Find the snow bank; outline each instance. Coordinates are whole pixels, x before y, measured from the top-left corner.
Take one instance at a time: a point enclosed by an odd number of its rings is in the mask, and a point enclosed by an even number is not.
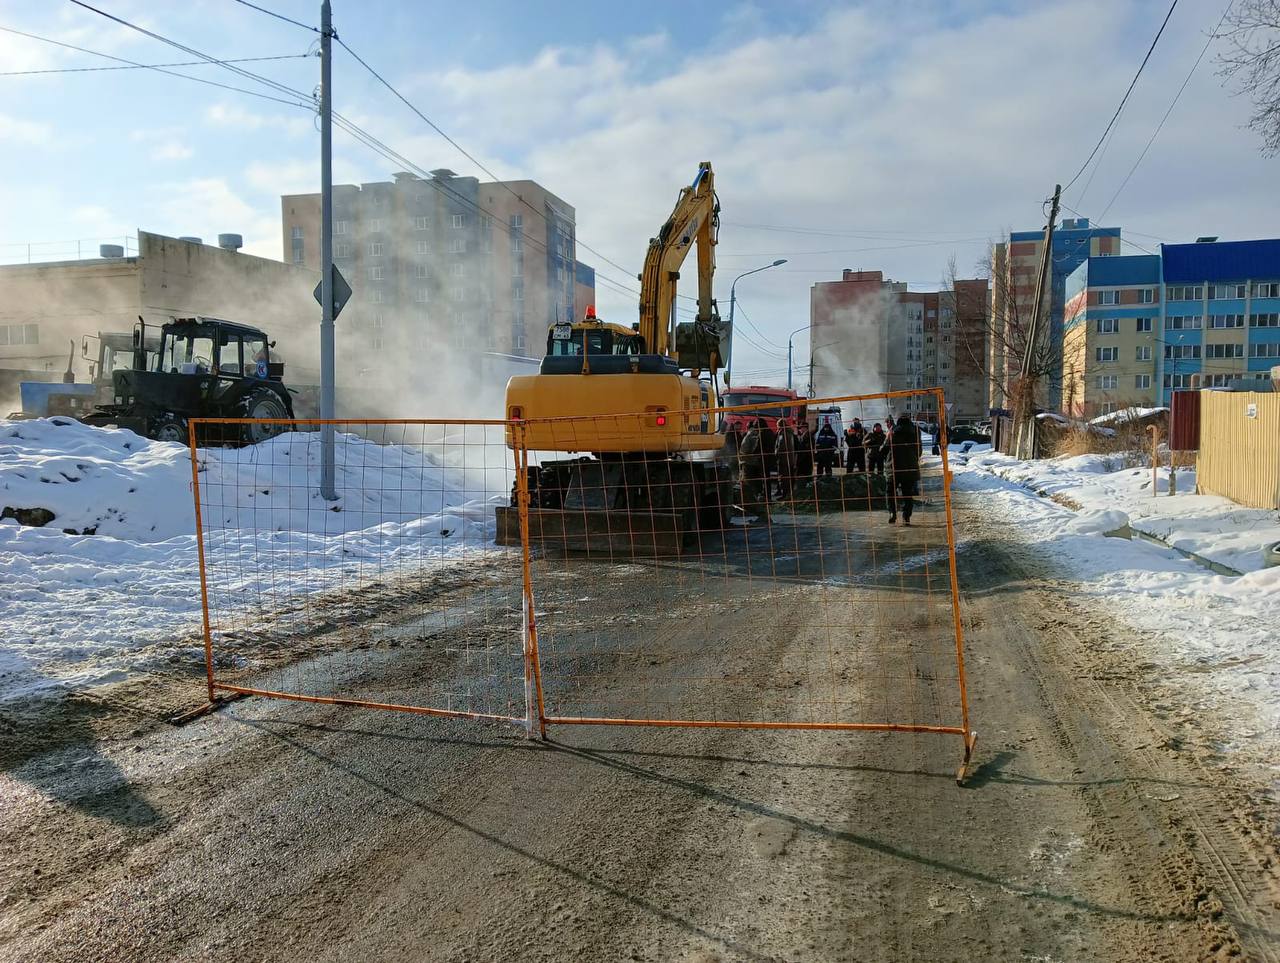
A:
[[[1219,496],[1195,494],[1195,470],[1177,470],[1177,495],[1168,495],[1169,468],[1159,468],[1154,494],[1150,467],[1124,467],[1120,456],[1093,454],[1025,462],[993,451],[971,453],[968,463],[1035,492],[1065,499],[1087,511],[1119,511],[1128,516],[1131,529],[1160,539],[1173,546],[1239,572],[1254,572],[1264,567],[1263,547],[1280,539],[1280,512],[1246,508]]]
[[[1274,643],[1280,618],[1280,568],[1255,569],[1240,577],[1218,575],[1170,549],[1143,540],[1108,537],[1101,533],[1124,514],[1135,528],[1140,521],[1133,514],[1094,510],[1082,514],[1028,492],[1023,482],[1031,477],[1061,491],[1067,476],[1075,478],[1071,496],[1085,502],[1142,501],[1124,493],[1140,487],[1132,470],[1102,475],[1103,486],[1088,489],[1087,479],[1099,480],[1096,472],[1071,472],[1051,462],[1027,465],[988,452],[952,460],[956,490],[978,493],[985,511],[996,517],[1018,542],[1074,581],[1073,592],[1097,600],[1099,610],[1153,635],[1140,643],[1144,654],[1189,693],[1191,711],[1209,707],[1232,723],[1240,739],[1280,732],[1280,651]],[[1175,505],[1171,515],[1146,515],[1140,523],[1180,524],[1184,533],[1219,525],[1250,530],[1248,515],[1231,522],[1231,512],[1215,497],[1187,495],[1153,500]],[[1194,541],[1197,547],[1227,557],[1227,534]],[[1194,509],[1208,514],[1197,519]],[[1150,482],[1150,468],[1142,472]]]
[[[24,527],[11,518],[0,522],[0,580],[5,586],[5,605],[0,608],[0,701],[66,685],[89,686],[121,679],[133,672],[199,664],[200,599],[189,449],[181,445],[149,441],[125,430],[95,428],[57,418],[0,423],[0,506],[50,509],[56,518],[44,528]],[[493,505],[505,503],[511,480],[499,438],[476,441],[469,450],[479,466],[443,464],[448,454],[463,447],[384,445],[342,433],[335,439],[337,502],[320,499],[318,435],[289,433],[249,448],[200,450],[198,459],[212,602],[263,595],[284,606],[321,590],[358,587],[430,563],[493,550]]]

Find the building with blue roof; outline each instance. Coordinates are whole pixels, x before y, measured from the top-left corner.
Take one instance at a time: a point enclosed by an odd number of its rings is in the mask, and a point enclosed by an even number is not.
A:
[[[1223,242],[1207,238],[1193,244],[1162,245],[1156,256],[1090,257],[1079,265],[1065,281],[1063,372],[1060,402],[1065,412],[1088,418],[1130,405],[1169,405],[1173,390],[1196,387],[1261,386],[1269,382],[1272,367],[1280,364],[1280,239]]]

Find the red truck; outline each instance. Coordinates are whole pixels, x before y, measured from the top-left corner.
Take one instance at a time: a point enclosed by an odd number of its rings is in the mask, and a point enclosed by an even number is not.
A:
[[[721,430],[739,436],[746,431],[750,422],[761,417],[772,430],[777,430],[777,423],[780,418],[785,418],[795,423],[799,418],[804,417],[805,407],[799,394],[791,389],[762,386],[734,387],[721,395],[721,405],[725,407],[762,404],[778,402],[775,406],[746,412],[728,412],[723,417]]]

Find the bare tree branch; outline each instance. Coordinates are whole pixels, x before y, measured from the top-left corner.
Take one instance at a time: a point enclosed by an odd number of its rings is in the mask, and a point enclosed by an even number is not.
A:
[[[1250,96],[1254,110],[1247,125],[1262,138],[1262,152],[1264,156],[1276,156],[1280,151],[1280,0],[1236,0],[1225,16],[1224,24],[1214,34],[1215,38],[1226,42],[1227,48],[1218,55],[1219,75],[1234,81],[1237,93]]]

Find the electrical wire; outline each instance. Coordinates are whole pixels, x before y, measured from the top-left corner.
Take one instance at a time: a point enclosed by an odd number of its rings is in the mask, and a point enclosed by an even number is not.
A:
[[[48,74],[57,74],[145,69],[155,69],[205,65],[209,62],[197,60],[156,64],[130,64],[115,66],[60,68],[14,71],[0,71],[0,76],[28,76]],[[227,63],[241,63],[310,58],[310,54],[291,54],[285,55],[229,59]],[[10,28],[0,27],[0,29],[12,32]],[[27,34],[35,39],[48,40]],[[98,56],[107,56],[102,54],[94,54]]]
[[[1169,107],[1157,125],[1148,141],[1101,214],[1100,219],[1105,217],[1145,157],[1173,111],[1208,49],[1210,44],[1221,28],[1235,1],[1229,0],[1217,25],[1207,38],[1199,54],[1174,97]]]
[[[541,212],[508,185],[413,104],[345,42],[340,38],[335,38],[341,47],[345,50],[395,97],[440,136],[525,206],[541,217]],[[632,273],[625,267],[580,240],[576,239],[578,245],[606,263],[627,274]]]
[[[762,330],[756,326],[747,314],[742,305],[742,299],[739,297],[735,297],[735,314],[741,314],[747,324],[757,335],[761,340],[778,350],[786,350],[781,346],[771,341],[768,337],[764,335]]]
[[[236,0],[234,1],[246,7],[253,9],[266,15],[309,31],[319,34],[320,32],[319,28],[298,21],[253,3],[248,0]]]
[[[6,32],[95,56],[127,65],[131,67],[155,70],[159,73],[279,103],[311,110],[313,106],[310,96],[294,90],[295,99],[289,100],[233,85],[220,83],[211,79],[187,74],[114,56],[12,28],[0,26],[0,31]],[[216,63],[218,62],[204,56],[205,63]]]
[[[905,233],[898,231],[880,231],[844,232],[795,227],[727,221],[721,221],[724,225],[756,230],[795,234],[811,236],[838,237],[871,240],[896,240],[907,241],[924,240],[919,238],[896,236]],[[938,237],[967,233],[965,232],[934,232],[920,231],[915,234],[927,234]]]
[[[1064,193],[1078,180],[1098,152],[1118,118],[1151,56],[1155,49],[1173,12],[1177,5],[1178,0],[1173,1],[1161,25],[1126,92],[1098,141],[1080,169],[1063,188]]]

